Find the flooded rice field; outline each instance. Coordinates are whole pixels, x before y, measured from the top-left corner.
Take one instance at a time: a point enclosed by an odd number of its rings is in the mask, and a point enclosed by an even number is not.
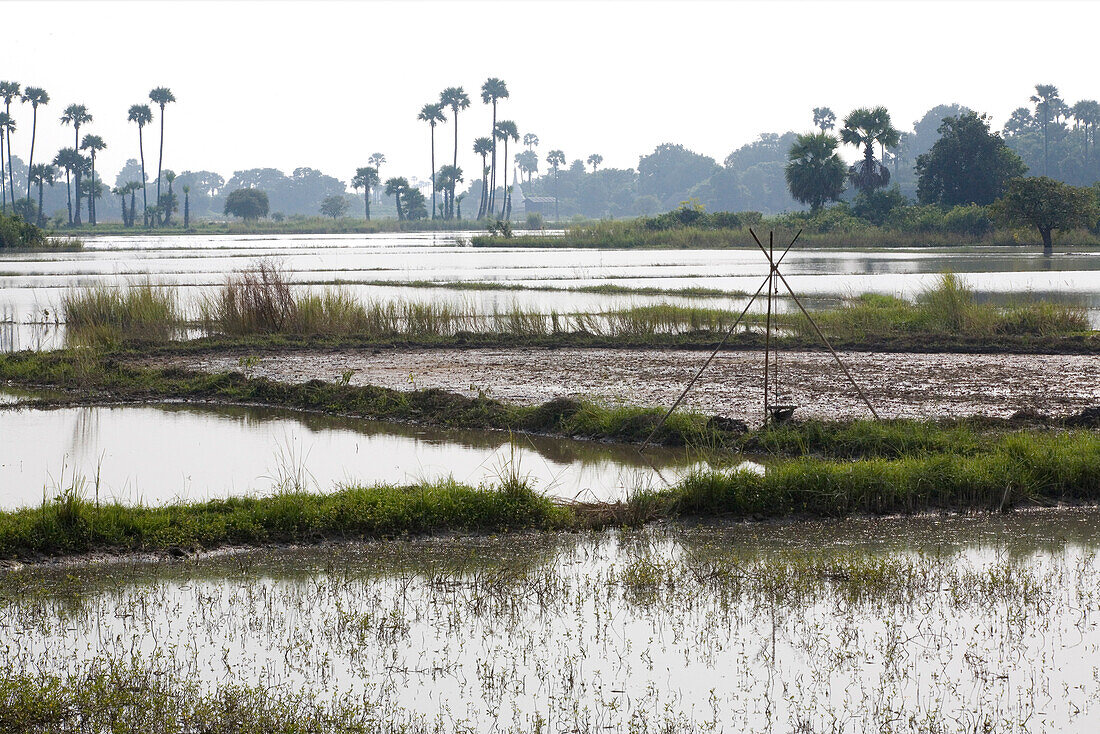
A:
[[[1100,517],[1095,510],[1057,510],[1002,516],[860,520],[820,523],[671,527],[587,534],[445,539],[257,551],[173,562],[137,562],[16,568],[0,574],[0,667],[42,675],[79,676],[93,670],[146,670],[160,681],[185,682],[212,691],[225,683],[305,693],[322,705],[357,706],[365,723],[385,732],[850,732],[1084,732],[1100,728]]]
[[[705,463],[696,452],[651,447],[643,457],[633,446],[471,430],[448,430],[256,407],[176,404],[104,406],[35,409],[19,406],[20,393],[0,392],[0,510],[37,506],[82,477],[84,499],[150,505],[241,495],[262,495],[288,486],[323,493],[338,485],[411,484],[448,478],[473,486],[495,484],[513,468],[530,479],[535,490],[568,501],[618,500],[638,489],[664,487]]]
[[[527,404],[540,403],[556,397],[590,397],[604,402],[663,407],[670,406],[710,353],[667,349],[499,349],[404,349],[291,352],[259,357],[251,368],[251,374],[289,382],[303,382],[352,370],[351,384],[372,384],[398,389],[439,388],[474,396],[481,390],[500,400]],[[840,356],[882,417],[938,418],[978,415],[1008,417],[1020,409],[1064,416],[1100,404],[1100,373],[1095,356],[1057,355],[845,353]],[[780,390],[799,408],[796,416],[835,419],[870,417],[865,406],[828,353],[822,352],[783,352],[779,362]],[[687,397],[684,406],[707,413],[739,417],[756,423],[762,420],[763,353],[755,351],[721,352]],[[241,369],[238,356],[202,355],[159,358],[148,363],[223,372]]]
[[[755,291],[766,272],[760,252],[748,247],[725,250],[596,250],[479,248],[466,247],[467,233],[432,233],[428,234],[221,236],[154,236],[89,238],[84,252],[5,253],[0,260],[0,346],[5,349],[50,348],[60,345],[56,321],[62,293],[71,286],[110,285],[151,282],[176,286],[183,304],[193,306],[229,273],[249,266],[261,258],[275,261],[302,287],[339,283],[359,298],[471,303],[486,311],[513,307],[563,312],[607,309],[663,302],[741,307],[745,300],[691,299],[682,296],[578,293],[566,289],[599,285],[660,289],[709,288],[734,293]],[[1086,307],[1094,324],[1100,327],[1100,253],[1061,251],[1046,259],[1034,248],[985,248],[941,249],[792,250],[784,262],[787,279],[798,292],[825,300],[871,292],[912,297],[931,284],[938,274],[948,269],[963,276],[981,299],[999,301],[1028,297],[1063,301]],[[410,286],[418,281],[554,288],[564,291],[497,290],[475,291]]]

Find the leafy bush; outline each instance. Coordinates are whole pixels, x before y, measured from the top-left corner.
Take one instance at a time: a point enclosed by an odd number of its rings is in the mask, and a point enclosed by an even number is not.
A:
[[[21,216],[0,214],[0,248],[18,248],[41,247],[47,244],[44,231],[38,227],[26,221]]]

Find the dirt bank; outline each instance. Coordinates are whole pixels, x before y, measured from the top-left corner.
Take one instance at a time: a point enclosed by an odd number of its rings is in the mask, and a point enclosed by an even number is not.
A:
[[[353,370],[351,384],[373,384],[397,389],[440,388],[475,396],[480,389],[500,400],[528,404],[563,396],[588,396],[610,403],[669,406],[708,356],[704,353],[664,349],[508,349],[438,349],[314,351],[261,355],[248,373],[286,382],[337,381],[345,370]],[[1100,402],[1100,357],[1081,355],[879,354],[852,352],[841,356],[882,417],[926,418],[969,415],[1006,416],[1022,409],[1064,416]],[[793,352],[780,355],[780,387],[800,408],[797,415],[833,419],[867,416],[867,410],[828,353]],[[715,414],[754,418],[761,414],[762,352],[741,351],[719,354],[685,402],[687,407]],[[217,372],[242,370],[238,356],[191,355],[156,358],[146,362],[162,366],[172,365]]]

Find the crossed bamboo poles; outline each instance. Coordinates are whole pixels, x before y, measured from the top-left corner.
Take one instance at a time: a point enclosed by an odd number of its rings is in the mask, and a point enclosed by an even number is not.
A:
[[[765,421],[768,421],[768,371],[770,359],[772,293],[778,291],[777,285],[780,281],[806,318],[845,376],[875,418],[879,420],[879,415],[865,393],[855,380],[846,366],[778,268],[801,235],[801,228],[777,260],[774,248],[774,233],[769,232],[769,248],[763,245],[751,227],[750,232],[756,244],[768,260],[769,272],[738,317],[728,329],[719,343],[645,440],[639,449],[641,453],[649,446],[653,438],[684,399],[738,327],[762,291],[768,287],[768,317],[766,326],[765,381],[764,393],[765,403]]]

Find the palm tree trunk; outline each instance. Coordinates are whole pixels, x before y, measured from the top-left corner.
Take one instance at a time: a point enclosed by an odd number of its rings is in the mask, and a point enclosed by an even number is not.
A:
[[[479,204],[479,209],[477,219],[480,220],[484,217],[488,199],[488,179],[486,163],[486,156],[483,154],[483,163],[482,167],[483,177],[483,185],[481,193],[481,200]]]
[[[37,104],[32,104],[32,134],[30,150],[28,162],[28,173],[27,198],[29,198],[31,192],[30,171],[33,166],[33,158],[36,134]],[[11,155],[10,130],[8,136],[9,178],[11,175]],[[13,210],[15,205],[14,200],[14,186],[12,183],[12,196]]]
[[[81,212],[82,204],[80,187],[81,177],[81,171],[79,167],[74,171],[75,186],[76,190],[76,205],[75,218],[73,223],[77,226],[82,225],[81,216]],[[79,125],[74,125],[74,150],[79,152]]]
[[[436,220],[436,174],[434,162],[434,123],[430,126],[431,130],[431,169],[432,191],[432,220]]]
[[[161,178],[163,154],[164,118],[165,105],[160,104],[160,133],[158,163],[157,192],[157,197],[155,202],[155,206],[159,207],[161,202]],[[161,214],[161,222],[165,221]]]
[[[448,219],[454,219],[454,202],[455,190],[457,183],[457,162],[458,140],[458,129],[457,125],[458,111],[457,107],[452,107],[453,114],[454,132],[454,152],[452,165],[454,170],[455,176],[450,183],[450,202],[448,210]]]
[[[490,188],[488,194],[487,212],[491,215],[494,211],[495,207],[496,155],[497,149],[496,122],[497,122],[497,106],[495,98],[493,104],[492,127],[491,135],[492,149],[490,183]]]
[[[4,152],[4,140],[6,131],[6,127],[5,130],[0,132],[0,209],[5,214],[7,213],[8,185],[6,175]]]
[[[131,189],[130,196],[130,210],[128,227],[133,227],[135,223],[136,211],[136,189]]]
[[[5,129],[3,134],[6,139],[7,152],[8,188],[14,214],[15,209],[13,168],[12,167],[12,152],[10,140],[10,129]],[[31,161],[30,166],[33,162],[33,124],[32,126],[32,136]],[[5,106],[10,119],[10,103]],[[28,197],[29,195],[29,187],[28,189]]]
[[[146,178],[143,149],[143,134],[142,132],[143,126],[139,124],[139,151],[141,162],[143,197],[143,226],[148,227],[149,223],[148,218],[147,191]]]
[[[90,225],[95,227],[96,223],[95,203],[95,152],[93,148],[91,151],[91,178],[89,190],[89,215]]]
[[[366,221],[370,221],[370,203],[371,189],[368,185],[365,189],[365,213]]]
[[[73,224],[73,219],[72,196],[70,181],[70,171],[66,168],[67,205],[68,217],[68,223],[71,227]]]
[[[505,136],[504,143],[504,149],[503,164],[504,162],[502,185],[503,200],[502,204],[501,215],[502,220],[507,217],[507,207],[508,195],[507,182],[508,140]]]
[[[42,207],[43,209],[43,185],[44,183],[41,179],[38,183],[38,208],[37,221],[40,226],[44,226]]]
[[[401,202],[400,191],[395,191],[395,204],[399,222],[405,218],[402,211]]]

